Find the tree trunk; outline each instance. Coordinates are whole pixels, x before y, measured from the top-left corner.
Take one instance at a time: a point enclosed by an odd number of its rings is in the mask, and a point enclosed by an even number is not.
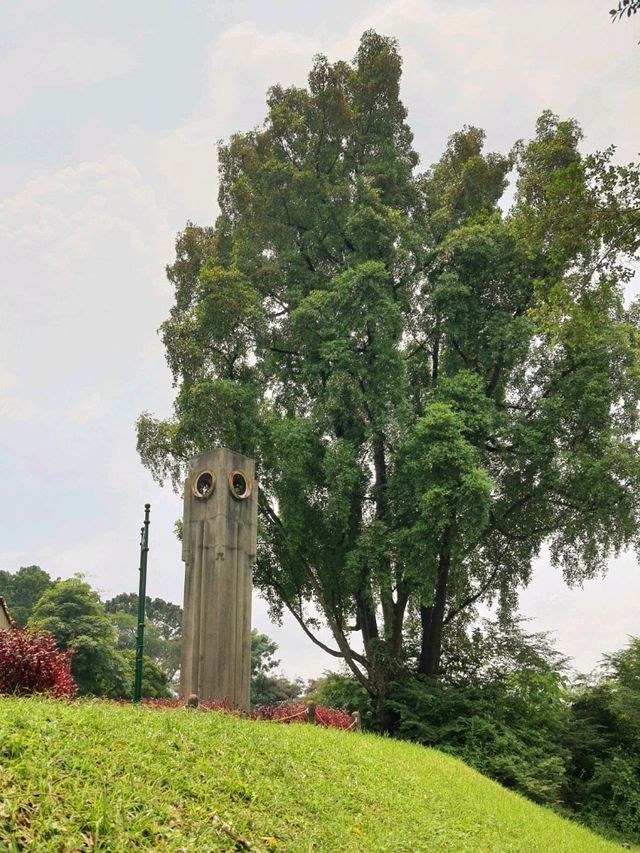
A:
[[[395,673],[385,653],[384,643],[374,644],[371,650],[369,674],[374,691],[372,698],[375,704],[377,719],[377,725],[380,732],[392,733],[394,727],[395,717],[388,704],[389,692],[389,685],[393,680]]]
[[[432,677],[437,677],[439,673],[442,639],[442,632],[445,613],[447,588],[450,565],[450,556],[448,547],[442,550],[439,557],[438,569],[435,594],[433,604],[427,607],[422,606],[420,612],[422,631],[421,650],[418,668],[420,674]]]
[[[396,717],[389,706],[388,701],[388,696],[385,692],[385,695],[379,695],[376,699],[377,721],[380,733],[392,734],[395,727]]]

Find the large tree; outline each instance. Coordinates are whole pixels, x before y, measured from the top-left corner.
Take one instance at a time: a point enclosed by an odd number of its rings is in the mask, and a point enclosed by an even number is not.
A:
[[[58,580],[44,592],[33,609],[29,621],[29,626],[50,631],[62,651],[72,647],[74,651],[71,661],[71,670],[80,694],[123,696],[128,693],[128,664],[115,648],[115,630],[97,593],[79,576],[64,580]]]
[[[639,465],[636,438],[639,385],[637,308],[624,308],[623,291],[640,238],[638,169],[613,165],[613,149],[584,157],[577,123],[544,112],[532,140],[505,155],[484,153],[484,132],[468,126],[452,136],[439,163],[421,174],[399,92],[401,61],[395,41],[367,31],[352,64],[315,57],[307,89],[272,87],[266,121],[261,129],[235,135],[219,149],[220,214],[214,228],[189,224],[178,236],[176,261],[168,270],[176,301],[161,331],[177,389],[174,418],[164,422],[143,414],[138,423],[138,446],[143,460],[159,480],[181,480],[187,458],[220,443],[257,458],[260,483],[260,544],[254,579],[278,613],[285,606],[318,644],[345,662],[383,710],[389,683],[409,667],[429,677],[439,674],[443,630],[477,601],[498,599],[511,608],[544,542],[571,583],[604,570],[608,555],[637,542]],[[417,657],[407,656],[406,625],[420,632]],[[315,636],[320,619],[330,627],[336,644],[330,647]]]

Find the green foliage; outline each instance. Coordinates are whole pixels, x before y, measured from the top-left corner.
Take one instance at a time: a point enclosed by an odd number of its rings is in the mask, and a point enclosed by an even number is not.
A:
[[[402,683],[392,694],[391,705],[398,715],[397,735],[454,754],[489,777],[537,802],[549,805],[558,805],[564,780],[565,753],[559,742],[559,732],[555,730],[556,721],[532,714],[524,698],[500,683],[465,687],[415,681]]]
[[[189,850],[228,851],[237,849],[369,853],[396,851],[527,853],[611,853],[622,848],[497,786],[450,756],[391,739],[306,725],[292,726],[240,719],[228,714],[144,708],[93,701],[66,703],[28,699],[0,699],[0,754],[2,758],[2,815],[0,819],[0,848],[13,849],[73,851],[91,848],[107,850]]]
[[[291,680],[279,672],[268,676],[260,673],[251,680],[251,706],[268,706],[290,701],[299,697],[302,691],[303,682],[299,679]]]
[[[74,648],[71,670],[80,694],[89,694],[115,697],[128,695],[128,665],[115,648],[115,631],[96,592],[78,576],[70,579],[57,581],[43,593],[31,613],[28,625],[41,628],[52,633],[60,649]]]
[[[21,567],[14,574],[0,570],[0,594],[4,599],[18,628],[25,627],[34,606],[44,591],[50,587],[53,582],[48,574],[38,566]]]
[[[637,746],[640,740],[640,638],[634,638],[625,649],[605,659],[605,665],[594,682],[583,684],[571,706],[571,735],[569,739],[571,754],[567,775],[566,794],[567,802],[582,818],[593,826],[615,831],[625,838],[640,843],[640,753]]]
[[[537,802],[556,806],[560,803],[567,755],[564,738],[568,722],[568,693],[563,672],[564,663],[543,635],[526,635],[518,623],[505,624],[486,622],[469,632],[457,631],[446,638],[443,655],[446,677],[439,681],[420,679],[398,683],[389,702],[397,715],[395,734],[455,754],[480,771]]]
[[[169,681],[173,681],[180,666],[182,618],[182,607],[158,598],[151,599],[148,595],[145,602],[145,621],[144,644],[145,654],[156,662],[167,675]],[[116,644],[118,649],[136,650],[138,597],[137,593],[122,593],[105,602],[104,606],[116,630]]]
[[[320,678],[309,681],[307,688],[306,698],[326,707],[344,709],[351,713],[359,710],[363,725],[367,728],[373,728],[374,715],[370,696],[364,688],[351,676],[344,673],[330,672],[325,672]]]
[[[297,698],[301,694],[302,685],[300,680],[291,681],[281,674],[274,673],[275,668],[279,666],[280,661],[274,657],[278,647],[276,643],[266,635],[259,633],[256,629],[252,629],[251,636],[251,693],[250,700],[252,706],[265,705],[271,705]]]
[[[143,658],[141,692],[142,697],[146,699],[156,699],[169,698],[174,695],[170,688],[168,674],[153,658],[145,654]],[[115,698],[131,699],[133,692],[135,673],[135,650],[126,649],[119,653],[127,667],[126,684],[124,691]]]
[[[50,631],[61,650],[72,648],[71,670],[80,695],[105,696],[111,698],[130,698],[132,694],[135,668],[135,652],[136,618],[123,610],[109,613],[95,591],[80,576],[63,581],[58,580],[45,591],[33,609],[29,624]],[[145,643],[145,651],[149,652],[143,659],[142,695],[147,698],[165,698],[171,695],[168,685],[169,677],[153,656],[168,643],[180,641],[164,639],[163,629],[154,624],[149,629],[149,644]],[[157,599],[154,612],[165,614],[164,635],[174,633],[176,618],[174,606]],[[116,607],[132,606],[129,595],[124,594],[115,598]],[[158,621],[162,624],[162,617],[158,615]],[[137,609],[137,595],[134,604]]]
[[[176,240],[176,262],[167,269],[176,299],[161,332],[177,390],[174,419],[165,422],[143,414],[138,423],[138,452],[155,477],[181,483],[187,459],[220,443],[256,458],[260,481],[259,549],[255,580],[277,614],[286,606],[312,638],[321,619],[332,629],[335,653],[378,704],[383,724],[392,724],[384,708],[391,684],[407,672],[435,678],[441,671],[445,630],[478,602],[499,602],[504,612],[515,611],[518,590],[529,581],[532,562],[545,542],[570,584],[605,570],[608,556],[638,543],[640,464],[637,411],[640,397],[640,307],[625,307],[623,295],[640,243],[640,174],[635,166],[615,166],[612,150],[583,155],[579,125],[544,111],[531,138],[506,154],[484,152],[484,131],[468,126],[452,136],[438,162],[419,175],[405,108],[399,98],[401,60],[395,40],[366,31],[352,64],[316,56],[306,88],[273,86],[268,95],[266,120],[259,130],[236,134],[219,149],[219,217],[213,229],[188,225]],[[505,211],[500,204],[510,175],[514,181],[513,204]]]
[[[636,14],[640,8],[640,0],[619,0],[617,8],[611,9],[609,13],[612,21],[621,20],[624,16],[629,17],[633,14]]]

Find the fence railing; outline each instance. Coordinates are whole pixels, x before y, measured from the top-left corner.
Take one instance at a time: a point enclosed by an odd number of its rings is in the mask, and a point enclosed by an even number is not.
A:
[[[282,717],[273,717],[273,720],[279,722],[289,722],[296,719],[317,725],[331,725],[331,723],[322,719],[323,715],[322,708],[313,702],[309,702],[306,706],[296,711],[292,714]],[[349,730],[361,731],[362,727],[361,714],[358,710],[350,715],[352,720],[351,724],[346,728]]]
[[[358,710],[350,714],[348,712],[319,705],[313,701],[303,705],[297,706],[284,702],[274,706],[259,706],[248,715],[254,718],[276,722],[289,723],[296,720],[326,727],[337,727],[345,730],[362,731],[362,721],[361,714]],[[192,695],[187,699],[186,708],[195,708],[211,709],[212,704],[218,710],[234,712],[232,708],[227,705],[225,701],[200,703],[196,695]],[[292,709],[292,713],[286,714],[287,704]],[[168,704],[165,699],[161,704]],[[347,725],[349,718],[351,722]]]

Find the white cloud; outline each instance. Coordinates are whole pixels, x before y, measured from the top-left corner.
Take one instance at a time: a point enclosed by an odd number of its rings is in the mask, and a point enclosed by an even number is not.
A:
[[[23,421],[34,417],[37,412],[37,408],[33,400],[24,397],[13,393],[8,393],[14,391],[19,384],[18,376],[0,362],[0,414],[7,419],[18,421]]]
[[[37,408],[34,402],[31,400],[13,396],[8,396],[0,395],[0,413],[2,416],[12,420],[19,421],[29,420],[35,416],[37,412]]]
[[[80,31],[69,24],[63,26],[40,23],[36,17],[36,22],[24,30],[22,36],[0,58],[0,115],[8,116],[25,109],[32,97],[40,90],[60,90],[79,91],[102,81],[126,74],[135,67],[140,46],[140,39],[136,37],[126,42],[119,41],[107,35],[95,34]]]
[[[11,371],[4,365],[0,364],[0,394],[1,394],[15,387],[18,382],[18,378],[16,374]]]
[[[50,274],[38,282],[38,302],[42,301],[43,291],[57,290],[59,297],[66,300],[74,289],[81,288],[86,296],[86,282],[74,277],[77,265],[120,233],[149,266],[149,270],[161,274],[161,251],[170,235],[164,214],[158,205],[153,189],[146,184],[135,166],[122,155],[111,155],[101,162],[84,162],[35,177],[21,191],[0,202],[0,240],[4,237],[9,252],[26,264],[32,272],[41,262]],[[17,283],[13,286],[25,297],[23,285]]]
[[[0,483],[0,503],[9,522],[3,546],[23,564],[38,562],[53,575],[80,571],[125,582],[131,565],[127,547],[136,547],[138,507],[150,486],[150,477],[141,467],[135,452],[134,420],[142,407],[167,406],[171,383],[159,355],[154,376],[139,375],[139,363],[170,303],[162,265],[174,239],[154,193],[131,162],[118,154],[99,161],[90,161],[36,176],[18,192],[0,202],[0,252],[9,274],[3,278],[3,309],[0,315],[0,357],[12,370],[2,372],[1,404],[15,417],[34,413],[23,400],[21,408],[15,403],[21,389],[28,389],[43,415],[22,428],[12,427],[7,418],[1,419],[0,467],[11,475]],[[48,510],[36,543],[29,531],[29,493],[20,474],[24,467],[35,468],[47,479]],[[114,467],[120,476],[109,476]]]
[[[535,118],[546,108],[577,119],[585,128],[591,148],[617,143],[623,160],[637,155],[640,126],[640,113],[635,109],[637,53],[625,27],[611,27],[605,10],[576,2],[558,3],[553,0],[513,3],[502,0],[470,1],[446,4],[425,0],[392,0],[374,5],[364,15],[352,19],[344,39],[330,53],[347,57],[354,50],[361,33],[367,28],[398,37],[404,62],[403,97],[410,110],[409,121],[416,133],[416,146],[427,153],[427,164],[438,155],[447,135],[464,125],[473,123],[487,130],[490,143],[505,148],[518,138],[533,133]],[[634,109],[620,109],[618,103],[634,104]]]
[[[581,587],[569,588],[563,581],[561,571],[551,567],[547,554],[536,563],[531,584],[520,596],[521,611],[526,616],[533,617],[529,630],[550,632],[558,649],[573,659],[573,664],[579,672],[589,672],[599,663],[603,655],[617,651],[626,645],[630,636],[639,634],[636,602],[640,599],[640,573],[635,555],[628,553],[619,558],[611,560],[606,575],[586,581]]]
[[[249,20],[231,27],[213,40],[204,74],[202,94],[192,117],[167,133],[153,135],[139,128],[121,140],[124,147],[151,148],[154,167],[163,184],[173,221],[182,224],[188,217],[200,223],[213,222],[217,209],[216,141],[261,124],[266,113],[265,96],[271,84],[305,85],[314,53],[324,52],[333,60],[353,57],[363,30],[370,28],[399,38],[404,67],[402,95],[410,111],[409,120],[415,134],[415,144],[426,166],[439,156],[448,135],[468,123],[487,129],[489,145],[507,151],[518,138],[533,135],[536,118],[546,107],[580,120],[587,134],[586,148],[618,144],[622,160],[634,157],[640,132],[640,113],[630,108],[636,96],[633,84],[633,52],[621,29],[612,32],[607,16],[571,3],[559,7],[551,0],[513,5],[502,0],[441,4],[420,0],[393,0],[373,5],[362,15],[347,16],[343,37],[330,37],[324,32],[312,35],[283,28],[265,31]]]
[[[171,206],[180,206],[179,223],[189,218],[202,224],[213,222],[217,209],[217,167],[216,144],[219,139],[226,139],[234,132],[248,130],[262,123],[265,113],[265,99],[268,88],[278,82],[287,85],[305,85],[313,54],[323,47],[319,40],[284,30],[268,33],[259,30],[254,23],[246,22],[231,27],[220,35],[211,46],[210,57],[204,72],[202,93],[193,116],[177,128],[159,136],[153,136],[136,130],[135,137],[145,136],[152,147],[154,166],[164,182]]]
[[[77,401],[67,412],[67,419],[70,423],[80,426],[96,422],[106,417],[109,411],[107,403],[102,394],[98,391],[94,391]]]

